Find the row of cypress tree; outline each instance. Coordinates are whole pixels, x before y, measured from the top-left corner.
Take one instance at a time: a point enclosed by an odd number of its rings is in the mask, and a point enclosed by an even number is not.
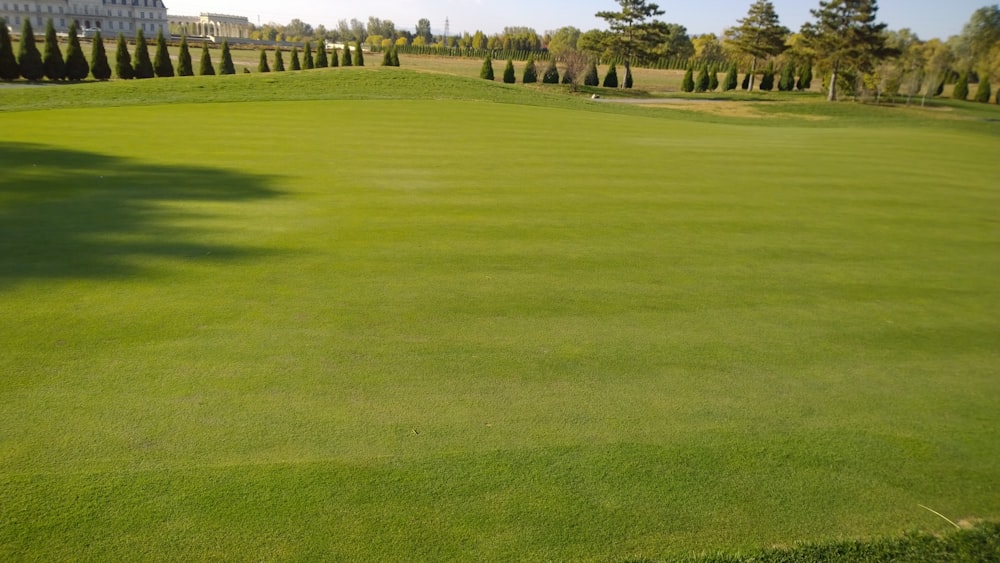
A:
[[[620,86],[615,63],[611,64],[603,82],[601,83],[596,64],[593,60],[583,78],[583,84],[587,86],[602,86],[610,88],[616,88]],[[522,84],[538,83],[538,73],[534,57],[529,56],[522,74]],[[558,68],[554,59],[549,59],[548,64],[542,76],[541,83],[546,84],[560,84],[560,77]],[[481,68],[480,77],[487,80],[495,80],[491,57],[487,55]],[[503,79],[504,83],[512,84],[516,82],[516,73],[513,63],[513,59],[508,59],[504,70]],[[572,69],[567,69],[562,76],[561,84],[573,84],[576,78],[572,73]],[[633,83],[631,71],[627,70],[623,87],[632,89]]]
[[[960,74],[952,94],[953,99],[967,101],[969,96],[969,75],[967,71]],[[980,103],[989,103],[992,95],[992,91],[991,84],[986,76],[982,76],[979,81],[976,93],[973,100]],[[997,90],[995,102],[1000,105],[1000,89]],[[943,83],[941,88],[943,91]]]
[[[702,66],[696,79],[694,75],[694,67],[689,66],[683,78],[681,89],[685,92],[708,92],[717,90],[721,86],[723,91],[729,91],[736,90],[738,83],[738,71],[736,65],[731,65],[723,82],[719,82],[717,74],[706,66]],[[807,64],[798,70],[798,79],[796,80],[796,67],[790,63],[784,67],[780,78],[777,84],[779,91],[808,90],[811,86],[813,77],[811,64]],[[765,91],[772,91],[775,86],[775,70],[772,65],[762,73],[759,89]],[[749,90],[753,74],[747,73],[740,85],[743,90]]]

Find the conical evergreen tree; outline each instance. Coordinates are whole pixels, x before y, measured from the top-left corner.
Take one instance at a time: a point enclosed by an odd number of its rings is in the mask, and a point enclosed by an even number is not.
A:
[[[703,92],[707,91],[710,81],[709,75],[708,71],[707,66],[702,66],[695,83],[695,92]]]
[[[212,75],[216,74],[207,41],[204,41],[200,60],[199,74],[203,76]]]
[[[617,88],[619,84],[618,81],[616,66],[614,62],[612,62],[604,79],[602,86],[606,88]]]
[[[813,76],[812,73],[812,63],[808,60],[800,71],[800,75],[795,88],[800,91],[805,91],[810,89]]]
[[[782,71],[781,77],[778,84],[778,90],[786,92],[794,90],[795,86],[795,64],[789,60],[785,65]]]
[[[315,63],[313,55],[311,46],[311,42],[307,41],[306,40],[304,48],[303,61],[302,65],[303,69],[308,70],[315,68]]]
[[[315,58],[315,68],[326,68],[329,66],[329,62],[325,46],[325,41],[321,41],[317,46]]]
[[[105,46],[100,31],[97,31],[93,39],[90,66],[90,72],[95,79],[103,81],[111,78],[112,72],[106,52]]]
[[[59,47],[57,37],[52,18],[48,18],[46,24],[46,30],[44,46],[43,63],[44,73],[47,78],[51,80],[62,80],[66,78],[66,65],[61,51]]]
[[[631,65],[626,64],[626,74],[623,86],[626,89],[633,89],[633,77],[631,71]]]
[[[522,76],[522,83],[526,84],[538,82],[538,76],[534,56],[533,54],[528,57]]]
[[[383,57],[382,59],[381,66],[386,66],[384,67],[392,66],[392,49],[385,49],[383,53]]]
[[[182,35],[178,56],[177,75],[180,76],[193,76],[194,74],[192,57],[191,57],[186,37],[186,35]]]
[[[968,81],[968,73],[963,71],[960,75],[953,91],[953,98],[959,100],[967,100],[969,92]]]
[[[9,81],[15,80],[20,77],[20,70],[13,50],[12,41],[6,22],[3,18],[0,18],[0,80]]]
[[[503,78],[503,82],[509,84],[514,84],[516,81],[516,77],[512,59],[508,59],[504,72]]]
[[[270,68],[267,60],[266,51],[264,48],[260,48],[260,54],[258,68],[258,72],[262,73],[266,73],[270,72]]]
[[[290,70],[295,71],[302,70],[301,65],[298,54],[297,46],[293,46],[290,57]]]
[[[30,23],[30,18],[25,17],[23,21],[18,59],[18,63],[21,76],[30,81],[39,81],[45,76],[41,53],[37,49],[36,41],[33,30]]]
[[[397,49],[395,45],[392,48],[392,66],[396,67],[400,67],[400,62]]]
[[[991,85],[987,77],[984,74],[980,79],[974,100],[981,103],[989,103],[992,94]]]
[[[161,29],[157,36],[157,46],[154,63],[154,71],[157,77],[171,77],[175,76],[175,71],[169,53],[164,35]]]
[[[714,91],[718,89],[719,85],[718,74],[714,69],[710,69],[709,74],[709,80],[708,91]]]
[[[550,58],[542,79],[543,84],[559,84],[559,72],[554,58]]]
[[[277,46],[275,51],[273,68],[274,72],[284,72],[285,68],[283,58],[281,46]]]
[[[731,91],[736,90],[739,85],[738,75],[738,71],[736,65],[731,65],[723,84],[723,91]]]
[[[773,63],[772,61],[764,72],[762,76],[759,89],[763,91],[773,91],[775,84],[775,73]]]
[[[682,80],[681,91],[689,93],[695,91],[695,84],[693,70],[693,66],[688,66],[686,71]]]
[[[221,58],[222,58],[220,72],[221,75],[232,75],[236,73],[235,68],[227,40],[223,40]]]
[[[749,89],[752,74],[749,72],[745,74],[744,79],[741,84],[741,89],[745,91]]]
[[[353,58],[353,62],[354,66],[360,67],[364,67],[364,59],[362,47],[360,41],[355,42],[355,48]]]
[[[66,62],[66,78],[72,81],[77,81],[86,79],[89,74],[90,70],[79,41],[76,22],[72,21],[69,30],[69,37]]]
[[[489,55],[487,55],[482,65],[480,74],[480,78],[492,81],[495,80],[494,69],[493,71],[492,61]]]
[[[345,43],[342,55],[341,62],[341,66],[346,67],[354,66],[353,65],[351,50],[349,44]]]
[[[117,38],[116,55],[116,73],[119,79],[127,80],[134,78],[134,70],[129,52],[127,43],[123,33],[119,33]]]
[[[133,59],[134,78],[139,79],[148,79],[154,77],[154,71],[152,62],[149,55],[148,48],[142,29],[138,29],[136,36],[136,42],[135,55]]]
[[[600,85],[600,80],[596,64],[596,61],[591,61],[591,62],[586,74],[585,74],[583,82],[585,86],[593,86],[595,87]]]
[[[338,50],[334,47],[332,50],[329,62],[329,67],[338,67],[340,63],[339,64],[339,59]]]

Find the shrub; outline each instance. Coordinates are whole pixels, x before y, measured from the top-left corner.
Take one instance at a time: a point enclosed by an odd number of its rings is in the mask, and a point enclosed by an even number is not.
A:
[[[224,40],[222,46],[222,57],[220,74],[225,75],[232,75],[236,73],[234,65],[227,40]]]
[[[355,48],[353,56],[353,60],[354,66],[360,67],[364,67],[364,59],[362,47],[361,42],[357,41],[355,44]]]
[[[682,84],[681,88],[683,92],[687,92],[689,93],[695,91],[695,85],[693,73],[693,67],[689,66],[686,71],[682,81]]]
[[[90,66],[90,73],[95,79],[103,81],[111,78],[112,72],[107,56],[105,46],[100,31],[97,31],[93,39]]]
[[[66,65],[59,47],[54,25],[52,18],[48,18],[46,25],[46,29],[44,45],[43,63],[44,75],[51,80],[61,80],[66,78]]]
[[[805,91],[811,89],[811,83],[813,78],[811,62],[807,61],[800,71],[800,75],[796,87],[800,91]]]
[[[576,78],[573,74],[572,70],[568,67],[565,72],[561,81],[562,84],[574,84]]]
[[[329,67],[338,67],[340,63],[339,62],[339,57],[337,49],[333,47],[329,63]]]
[[[207,41],[204,41],[202,51],[200,62],[200,67],[199,74],[204,76],[207,75],[215,75],[215,70],[212,61],[209,48]]]
[[[186,35],[182,35],[178,57],[177,76],[194,76],[193,64],[186,38]]]
[[[391,50],[392,50],[392,66],[397,67],[401,66],[400,65],[400,64],[397,47],[393,46]]]
[[[537,73],[535,61],[533,55],[529,55],[523,74],[522,78],[522,82],[526,84],[531,83],[537,83]]]
[[[260,48],[260,53],[258,67],[258,72],[262,73],[266,73],[270,72],[270,68],[267,60],[266,51],[264,48]]]
[[[969,92],[968,83],[968,73],[963,71],[960,75],[953,92],[953,98],[959,100],[967,100]]]
[[[975,97],[975,102],[985,103],[989,103],[992,94],[990,82],[984,75],[980,80]]]
[[[508,59],[504,72],[503,78],[503,82],[509,84],[514,84],[516,81],[515,70],[513,64],[512,59]]]
[[[495,79],[494,72],[491,59],[489,55],[487,55],[482,65],[480,74],[480,78],[493,81]]]
[[[550,58],[549,62],[543,74],[542,83],[545,84],[559,84],[559,72],[554,58]]]
[[[325,42],[321,41],[317,46],[316,54],[315,59],[315,68],[327,68],[329,65],[326,49]]]
[[[591,61],[591,62],[586,74],[585,74],[583,82],[585,86],[592,86],[594,87],[599,86],[600,82],[597,68],[596,61]]]
[[[633,79],[630,66],[626,64],[626,74],[623,86],[626,89],[631,89],[633,86]]]
[[[290,70],[295,71],[302,70],[302,69],[298,54],[297,46],[293,46],[290,57]]]
[[[784,67],[778,84],[778,89],[785,92],[794,90],[795,86],[795,64],[789,61]]]
[[[775,74],[773,65],[773,61],[763,73],[761,80],[759,89],[762,91],[773,91],[775,84]]]
[[[695,92],[703,92],[707,91],[709,86],[710,80],[708,70],[706,66],[703,66],[700,71],[698,75],[697,79],[695,83]]]
[[[603,82],[603,87],[610,88],[617,88],[619,84],[616,67],[615,63],[612,62],[607,73]]]
[[[135,55],[133,59],[133,74],[136,79],[148,79],[154,77],[154,69],[148,51],[148,46],[143,31],[139,29],[136,35],[136,46]]]
[[[312,52],[311,46],[311,42],[306,41],[304,47],[303,61],[302,64],[303,69],[307,70],[315,68],[315,64]]]
[[[348,67],[353,65],[350,46],[346,43],[343,50],[341,62],[341,66]]]
[[[284,72],[285,68],[283,58],[282,50],[280,46],[276,46],[274,57],[273,72]]]
[[[86,79],[90,71],[79,41],[76,22],[74,21],[70,24],[69,35],[69,39],[67,51],[66,68],[66,76],[69,80],[76,81]]]
[[[714,69],[709,72],[709,80],[708,91],[716,91],[719,87],[719,82],[717,73]]]
[[[119,79],[130,79],[134,78],[134,70],[132,64],[131,57],[128,51],[127,43],[123,34],[119,33],[117,38],[116,55],[116,73]]]
[[[33,30],[30,23],[30,19],[26,17],[23,21],[20,46],[18,60],[20,75],[31,81],[36,81],[41,80],[44,76],[44,69],[40,52],[38,51]]]
[[[20,70],[14,55],[11,37],[5,20],[0,17],[0,80],[9,81],[15,80],[20,77]]]
[[[723,84],[723,91],[731,91],[736,90],[739,85],[738,75],[738,71],[736,65],[732,65],[729,70],[726,76],[725,80]]]
[[[161,29],[157,36],[157,46],[154,64],[154,71],[157,77],[172,77],[175,75],[173,65],[170,58],[165,38]]]

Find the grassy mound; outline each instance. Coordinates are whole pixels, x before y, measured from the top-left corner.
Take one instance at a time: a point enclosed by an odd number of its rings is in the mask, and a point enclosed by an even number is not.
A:
[[[995,124],[974,118],[940,119],[882,108],[831,105],[832,125],[786,117],[771,121],[597,104],[559,93],[411,71],[362,70],[221,77],[2,90],[0,161],[0,488],[0,559],[598,559],[686,557],[692,553],[755,553],[768,546],[941,531],[948,526],[921,504],[954,518],[998,518],[1000,394],[1000,276]]]

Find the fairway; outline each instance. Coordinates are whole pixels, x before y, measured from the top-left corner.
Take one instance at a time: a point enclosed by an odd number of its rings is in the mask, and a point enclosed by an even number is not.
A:
[[[158,104],[0,113],[0,489],[0,559],[187,560],[611,560],[744,552],[796,542],[895,536],[908,530],[945,531],[951,526],[921,504],[956,520],[1000,519],[1000,236],[996,125],[842,103],[822,121],[795,119],[783,105],[781,119],[729,119],[654,108],[609,107],[531,90],[453,79],[436,100],[436,76],[373,71],[348,75],[427,82],[416,100],[380,81],[337,99],[331,73],[316,72],[315,99],[272,99],[240,93],[238,103],[193,103],[211,77],[177,81],[185,91]],[[144,85],[112,83],[65,94],[94,97]]]

